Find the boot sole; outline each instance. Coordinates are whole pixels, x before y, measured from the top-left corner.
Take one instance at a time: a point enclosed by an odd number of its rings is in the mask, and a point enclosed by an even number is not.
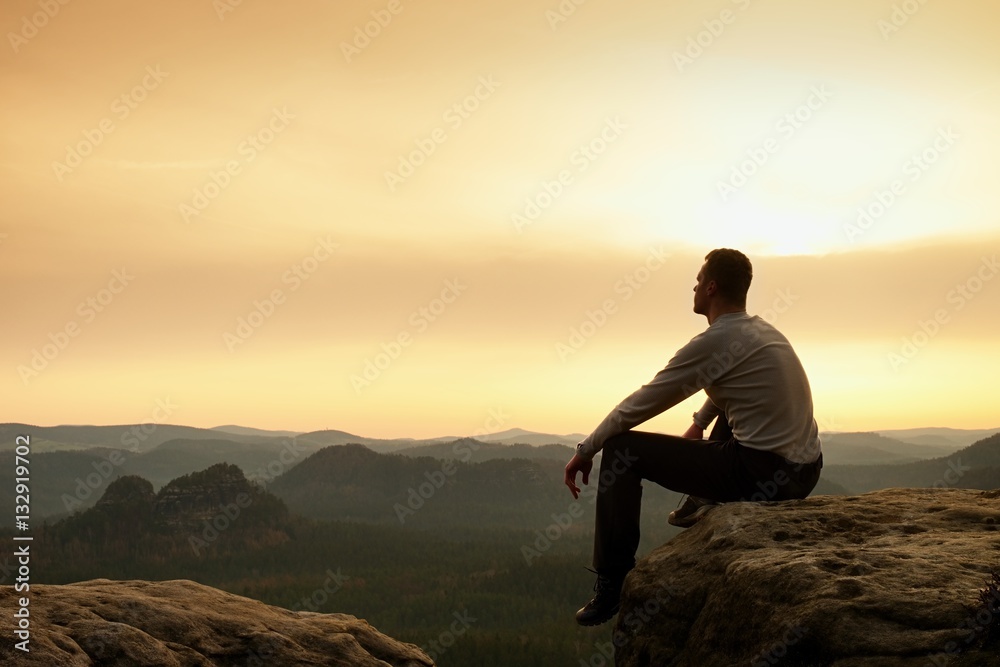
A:
[[[620,603],[605,617],[596,617],[586,620],[577,619],[578,624],[585,627],[590,627],[604,624],[614,618],[614,617],[620,610]]]

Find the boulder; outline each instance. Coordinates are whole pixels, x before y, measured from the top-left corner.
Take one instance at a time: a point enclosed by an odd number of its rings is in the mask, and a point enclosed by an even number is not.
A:
[[[992,573],[1000,569],[1000,491],[929,489],[889,489],[856,496],[817,496],[795,501],[727,503],[711,510],[695,525],[641,559],[626,580],[612,636],[617,667],[741,667],[821,665],[827,667],[1000,667],[1000,596]]]
[[[158,582],[96,580],[64,585],[30,585],[30,653],[17,650],[10,628],[0,644],[0,665],[157,667],[236,665],[250,667],[316,665],[363,667],[427,667],[435,664],[419,647],[392,639],[362,620],[349,615],[294,612],[185,580]],[[9,620],[22,593],[16,593],[12,586],[0,587],[0,606]]]

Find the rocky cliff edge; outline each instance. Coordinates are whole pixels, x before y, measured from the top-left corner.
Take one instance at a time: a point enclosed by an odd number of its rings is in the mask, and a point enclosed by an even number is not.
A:
[[[4,633],[6,639],[0,643],[0,664],[7,665],[159,667],[238,665],[248,667],[306,665],[366,667],[430,667],[434,662],[415,645],[403,643],[382,634],[365,621],[348,615],[290,611],[185,580],[159,582],[137,581],[114,581],[102,579],[64,585],[30,585],[31,635],[28,654],[16,649],[12,629]],[[22,594],[8,586],[0,587],[0,609],[14,610]]]
[[[799,501],[725,504],[711,510],[701,522],[644,557],[626,579],[621,609],[612,633],[617,667],[813,666],[836,667],[1000,667],[1000,593],[992,573],[1000,569],[1000,491],[941,489],[890,489],[857,496],[818,496]]]

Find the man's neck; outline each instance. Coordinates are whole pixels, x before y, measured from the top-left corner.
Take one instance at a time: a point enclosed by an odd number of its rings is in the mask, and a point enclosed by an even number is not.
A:
[[[717,307],[711,307],[707,316],[708,322],[710,326],[722,315],[733,313],[745,313],[746,309],[745,306],[733,306],[726,304],[728,305],[720,305]]]

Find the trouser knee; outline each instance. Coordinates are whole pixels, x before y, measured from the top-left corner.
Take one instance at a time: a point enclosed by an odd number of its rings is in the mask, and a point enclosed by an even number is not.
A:
[[[627,434],[608,439],[603,449],[601,467],[598,480],[600,487],[607,488],[625,479],[629,479],[639,477],[634,465],[639,461],[637,457],[630,451]]]

